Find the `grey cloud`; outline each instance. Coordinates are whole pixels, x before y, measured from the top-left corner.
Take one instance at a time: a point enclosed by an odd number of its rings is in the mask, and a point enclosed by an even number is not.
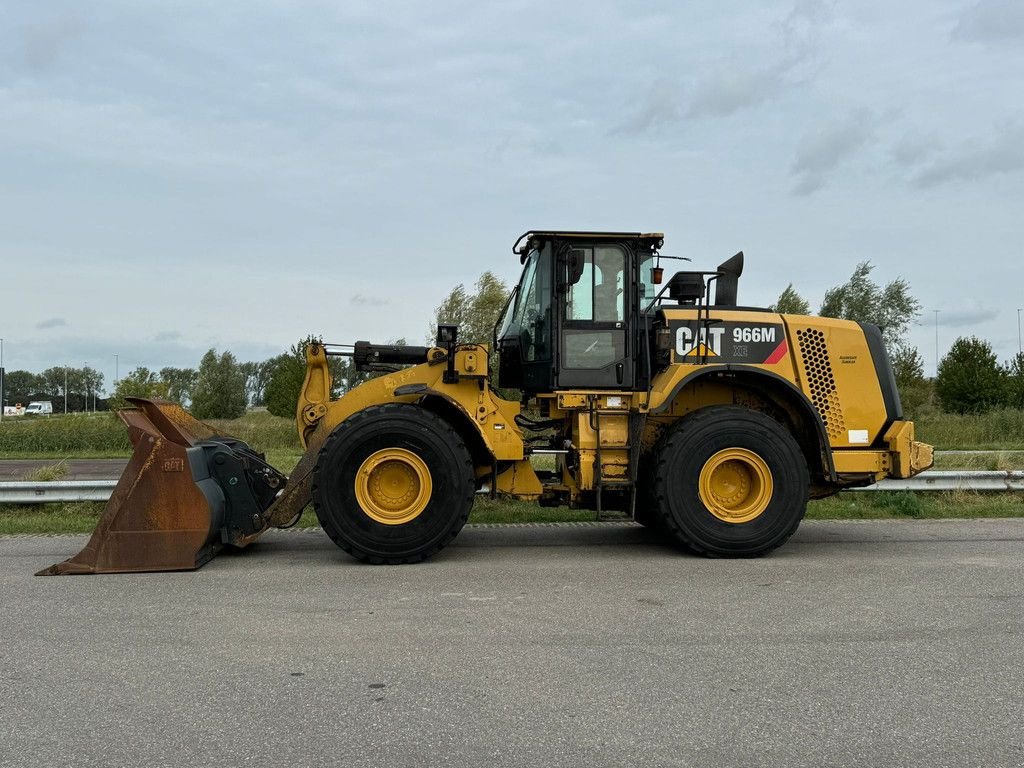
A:
[[[742,109],[760,104],[768,100],[787,86],[785,75],[789,67],[783,63],[770,68],[745,71],[733,68],[724,68],[701,78],[696,84],[686,114],[690,117],[718,117],[730,115]]]
[[[65,48],[82,34],[83,24],[79,17],[69,16],[33,25],[25,29],[23,45],[24,62],[27,68],[33,71],[40,71],[50,68],[57,60]]]
[[[954,39],[973,42],[1006,42],[1024,39],[1024,4],[1017,0],[980,0],[962,12],[951,34]]]
[[[997,128],[993,137],[986,143],[973,142],[963,146],[958,150],[936,160],[913,178],[913,184],[920,188],[929,188],[956,181],[975,181],[997,175],[1015,172],[1024,169],[1024,124],[1004,124]]]
[[[873,138],[879,121],[879,117],[866,108],[855,109],[843,118],[834,121],[804,136],[799,146],[791,168],[791,173],[796,179],[792,192],[797,195],[808,195],[825,186],[829,177],[840,164],[858,151]]]
[[[890,151],[891,155],[896,162],[903,166],[913,166],[921,163],[941,149],[941,144],[933,137],[911,133],[907,133],[892,146]]]
[[[964,309],[940,311],[938,319],[939,326],[954,328],[972,326],[998,318],[999,313],[996,309],[977,309],[968,308]]]
[[[490,154],[494,159],[519,158],[548,158],[564,154],[563,146],[557,140],[534,131],[526,132],[520,131],[507,133],[496,145]]]
[[[159,342],[170,342],[179,340],[183,335],[177,331],[160,331],[154,337],[154,341]]]
[[[655,84],[644,98],[636,112],[629,118],[614,129],[612,133],[640,133],[669,124],[678,122],[682,115],[679,102],[677,87],[667,82],[660,82]]]
[[[688,105],[684,110],[681,105],[681,89],[676,85],[666,82],[656,83],[642,100],[632,115],[614,129],[611,133],[642,133],[678,123],[685,117],[691,118],[724,117],[767,101],[788,86],[786,75],[790,65],[782,64],[760,69],[745,69],[731,62],[720,62],[716,68],[699,76],[692,89]]]
[[[791,55],[804,55],[816,46],[819,40],[822,28],[834,18],[834,3],[821,0],[797,0],[782,25],[783,37],[784,42]]]
[[[67,325],[67,321],[63,318],[49,318],[36,324],[36,329],[42,330],[68,326]]]
[[[387,298],[380,296],[368,296],[364,294],[357,293],[352,295],[350,298],[350,303],[359,306],[382,306],[388,304],[389,302]]]
[[[781,50],[760,58],[766,64],[752,67],[731,59],[720,60],[699,75],[690,90],[687,107],[682,108],[679,86],[665,82],[656,83],[640,103],[633,115],[615,129],[612,133],[641,133],[688,118],[724,117],[769,101],[812,75],[806,72],[818,49],[822,26],[833,18],[832,4],[821,0],[798,0],[777,29],[780,36],[777,44]]]

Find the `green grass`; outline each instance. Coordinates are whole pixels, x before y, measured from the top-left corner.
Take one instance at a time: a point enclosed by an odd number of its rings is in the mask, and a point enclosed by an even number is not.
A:
[[[53,456],[66,457],[86,454],[90,457],[101,455],[129,455],[131,448],[125,426],[112,414],[102,413],[97,415],[76,414],[43,418],[4,419],[0,424],[0,456],[9,458],[49,457]]]
[[[915,431],[917,439],[933,445],[938,449],[1024,449],[1024,409],[1002,409],[979,415],[961,415],[932,411],[920,413],[915,420]]]
[[[68,470],[66,462],[62,460],[54,464],[40,467],[33,471],[26,474],[24,480],[32,482],[50,482],[59,480],[67,474]]]
[[[904,492],[849,492],[827,499],[810,502],[807,514],[807,520],[936,519],[967,519],[1024,517],[1024,494],[982,494],[967,492],[937,493],[914,493]],[[0,535],[36,534],[89,533],[95,527],[104,506],[100,502],[38,505],[0,505]],[[575,510],[564,507],[545,508],[525,502],[494,500],[482,496],[477,499],[469,523],[503,524],[531,522],[574,522],[595,520],[595,513],[590,510]],[[305,511],[297,526],[303,528],[316,528],[319,524],[311,508]]]
[[[935,469],[950,470],[970,470],[991,471],[1024,470],[1024,452],[1012,452],[1003,451],[996,453],[940,455],[935,457]]]
[[[100,517],[105,504],[98,502],[66,503],[53,503],[42,505],[0,505],[0,535],[23,534],[44,534],[91,533]]]
[[[131,447],[126,428],[113,413],[101,413],[96,415],[76,414],[46,418],[20,419],[7,418],[0,422],[0,458],[53,459],[130,457]],[[241,439],[257,450],[282,457],[301,455],[301,449],[294,421],[272,415],[266,412],[252,412],[234,420],[209,420],[209,424],[219,432]]]
[[[806,519],[817,520],[840,519],[880,519],[903,518],[926,519],[960,519],[1024,517],[1024,495],[1010,493],[1000,494],[992,493],[984,494],[966,491],[915,493],[907,491],[888,491],[884,492],[846,492],[829,498],[810,502]]]
[[[237,419],[229,420],[207,420],[208,424],[218,431],[244,441],[257,451],[271,453],[292,452],[300,456],[302,452],[295,421],[291,419],[274,416],[267,412],[250,412]]]

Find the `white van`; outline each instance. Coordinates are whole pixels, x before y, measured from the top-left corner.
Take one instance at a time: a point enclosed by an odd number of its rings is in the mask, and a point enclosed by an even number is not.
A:
[[[34,402],[30,402],[24,411],[25,415],[49,415],[53,413],[53,409],[52,402],[48,401],[36,401]]]

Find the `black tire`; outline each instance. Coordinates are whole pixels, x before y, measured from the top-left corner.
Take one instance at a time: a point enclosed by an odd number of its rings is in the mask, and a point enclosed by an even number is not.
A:
[[[351,416],[335,428],[322,447],[313,475],[312,495],[317,516],[325,532],[341,548],[359,560],[376,564],[397,564],[419,562],[436,553],[453,540],[466,522],[474,499],[475,483],[472,459],[463,441],[446,421],[424,408],[409,404],[388,404],[370,407]],[[425,508],[409,521],[397,525],[380,522],[363,509],[357,498],[356,477],[367,458],[384,449],[398,449],[410,452],[421,460],[429,472],[431,488]]]
[[[809,474],[805,457],[794,437],[785,426],[763,413],[736,406],[713,406],[686,416],[671,428],[656,452],[653,483],[655,506],[662,528],[677,542],[696,554],[724,557],[750,557],[764,555],[784,543],[797,528],[805,513],[809,494]],[[767,505],[755,518],[742,522],[728,521],[712,513],[701,498],[700,477],[705,465],[714,466],[714,459],[727,449],[741,449],[756,455],[770,471],[771,484],[766,484]]]

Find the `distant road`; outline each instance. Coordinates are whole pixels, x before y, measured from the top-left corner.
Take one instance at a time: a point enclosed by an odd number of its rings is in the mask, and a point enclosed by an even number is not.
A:
[[[13,481],[24,479],[33,472],[44,467],[51,467],[59,463],[67,467],[67,474],[60,479],[71,480],[90,480],[115,479],[120,476],[128,461],[125,457],[111,459],[72,459],[68,460],[52,459],[33,460],[11,459],[0,460],[0,481]]]

